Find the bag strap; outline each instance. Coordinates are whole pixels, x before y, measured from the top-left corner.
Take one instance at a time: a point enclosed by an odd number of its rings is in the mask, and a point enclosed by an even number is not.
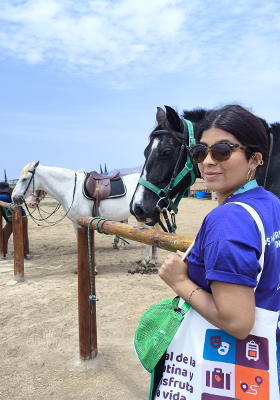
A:
[[[261,267],[261,271],[259,273],[257,277],[257,287],[262,274],[264,262],[264,256],[266,243],[264,227],[263,223],[259,215],[254,208],[247,204],[240,202],[230,202],[226,204],[236,204],[241,206],[247,210],[251,215],[255,221],[257,225],[261,235],[262,245],[262,253],[259,260],[258,260]]]

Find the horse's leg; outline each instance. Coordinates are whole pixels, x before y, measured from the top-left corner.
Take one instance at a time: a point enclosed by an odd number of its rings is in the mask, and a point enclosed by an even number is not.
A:
[[[114,239],[113,245],[113,249],[119,249],[119,246],[118,245],[120,240],[119,237],[115,236]]]
[[[144,256],[140,264],[141,266],[145,267],[147,266],[149,262],[149,258],[150,246],[148,245],[146,245],[145,248]]]
[[[120,239],[119,237],[115,236],[113,244],[113,248],[116,249],[124,249],[128,247],[126,247],[127,243],[125,241]],[[123,223],[128,224],[128,219],[126,219],[124,220],[119,222]]]
[[[156,246],[152,246],[152,256],[150,261],[149,262],[149,267],[150,265],[153,269],[155,267],[158,255],[157,252],[157,248]]]

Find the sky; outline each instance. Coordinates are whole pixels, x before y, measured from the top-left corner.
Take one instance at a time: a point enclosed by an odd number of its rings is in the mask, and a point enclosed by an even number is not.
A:
[[[234,102],[249,108],[269,123],[280,122],[280,0],[114,0],[1,0],[0,22],[0,181],[5,167],[9,179],[19,178],[21,169],[28,163],[39,160],[41,164],[85,171],[98,170],[106,164],[108,170],[137,167],[144,163],[144,150],[148,143],[148,137],[155,125],[156,107],[168,105],[176,109],[179,113],[199,107],[207,109]]]

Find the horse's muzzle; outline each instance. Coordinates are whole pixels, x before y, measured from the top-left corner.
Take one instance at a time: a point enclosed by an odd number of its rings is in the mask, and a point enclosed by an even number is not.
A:
[[[140,205],[138,204],[132,209],[131,207],[131,213],[137,220],[137,221],[145,224],[149,226],[153,226],[157,223],[159,218],[159,214],[157,213],[158,212],[154,213],[154,216],[148,215]]]
[[[22,196],[13,196],[12,199],[13,203],[19,205],[23,204],[24,200],[24,197]]]

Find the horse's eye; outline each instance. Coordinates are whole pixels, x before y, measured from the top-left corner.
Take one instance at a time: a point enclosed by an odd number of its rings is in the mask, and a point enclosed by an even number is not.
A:
[[[172,150],[168,149],[170,150],[165,150],[162,155],[165,157],[169,157],[172,153]]]

